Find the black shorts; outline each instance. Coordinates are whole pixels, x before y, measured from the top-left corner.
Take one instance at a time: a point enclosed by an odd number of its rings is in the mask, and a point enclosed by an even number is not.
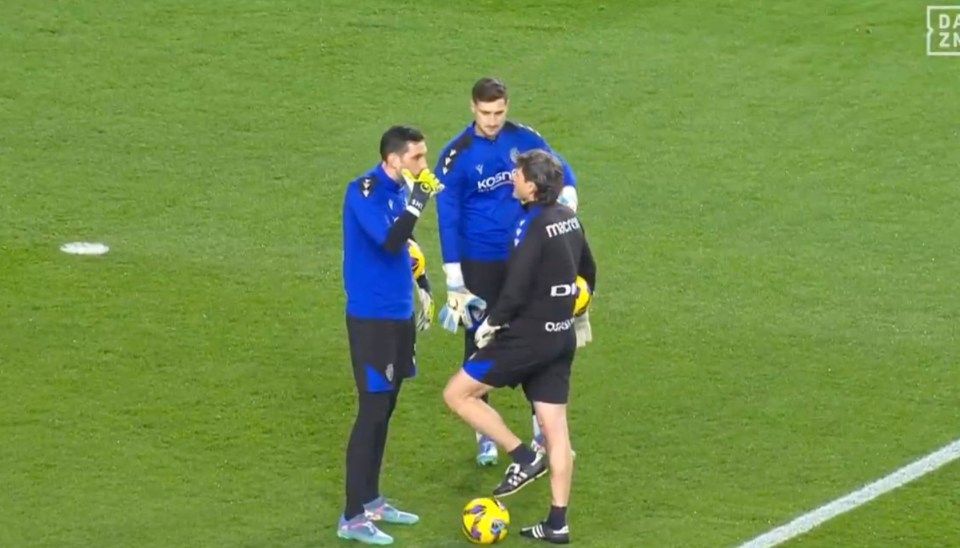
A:
[[[561,335],[540,335],[524,336],[504,330],[493,341],[466,360],[463,368],[466,373],[477,381],[496,388],[508,386],[514,388],[521,384],[528,401],[535,402],[566,404],[569,398],[571,370],[576,348],[576,340],[572,332]]]
[[[358,391],[375,393],[393,391],[397,380],[416,376],[415,349],[416,330],[414,318],[403,320],[361,319],[347,316],[346,320],[351,358],[355,380]]]
[[[489,309],[495,305],[506,279],[507,261],[462,261],[461,266],[465,285],[471,292],[485,300]]]
[[[484,300],[487,304],[487,311],[491,310],[495,306],[506,279],[507,269],[507,261],[462,261],[461,266],[465,285],[467,289]],[[464,358],[465,362],[477,349],[474,340],[475,329],[464,329]]]

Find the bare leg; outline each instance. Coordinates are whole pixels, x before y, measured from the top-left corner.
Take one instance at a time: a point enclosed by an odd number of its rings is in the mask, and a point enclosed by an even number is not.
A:
[[[460,369],[450,380],[444,391],[444,399],[449,408],[456,413],[469,425],[482,434],[492,439],[499,445],[509,451],[522,444],[521,440],[511,431],[497,411],[480,398],[494,388],[477,381]]]
[[[545,437],[549,463],[552,498],[552,506],[567,507],[569,502],[572,482],[573,468],[573,458],[566,412],[567,404],[549,404],[535,401],[534,405]]]

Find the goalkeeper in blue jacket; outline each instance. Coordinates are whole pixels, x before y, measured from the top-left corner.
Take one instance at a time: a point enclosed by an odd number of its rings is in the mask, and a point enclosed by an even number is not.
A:
[[[455,333],[460,325],[464,327],[464,361],[477,350],[473,333],[484,320],[486,312],[495,306],[505,281],[506,264],[513,241],[515,225],[524,212],[521,203],[514,197],[512,181],[517,155],[533,149],[545,149],[561,159],[564,172],[564,186],[558,201],[576,211],[578,203],[575,175],[565,161],[552,150],[541,135],[529,127],[507,120],[509,98],[505,84],[495,78],[482,78],[473,86],[471,109],[475,119],[441,151],[435,172],[446,189],[436,198],[441,248],[448,295],[447,304],[440,310],[439,319],[443,328]],[[495,465],[498,459],[497,444],[477,432],[477,463],[482,466]],[[532,413],[533,439],[531,445],[538,453],[543,451],[543,437],[535,417]]]

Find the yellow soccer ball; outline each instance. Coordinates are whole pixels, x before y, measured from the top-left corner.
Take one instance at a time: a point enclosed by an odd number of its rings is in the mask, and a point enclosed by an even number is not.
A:
[[[464,508],[462,515],[462,531],[469,541],[475,544],[492,545],[500,542],[507,537],[510,520],[509,510],[499,501],[493,498],[477,498],[469,502]]]
[[[584,314],[592,301],[592,293],[586,281],[583,277],[578,276],[576,280],[577,289],[574,310],[574,316],[580,316]]]
[[[411,268],[415,279],[418,279],[425,274],[426,264],[426,260],[422,250],[416,242],[412,240],[408,240],[408,247],[411,260]]]

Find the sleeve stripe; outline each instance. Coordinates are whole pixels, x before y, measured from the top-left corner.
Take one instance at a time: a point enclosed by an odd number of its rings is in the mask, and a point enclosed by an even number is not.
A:
[[[445,176],[454,166],[454,161],[458,154],[462,152],[468,148],[472,141],[472,136],[468,133],[464,133],[460,138],[455,141],[444,156],[442,162],[442,172]]]

